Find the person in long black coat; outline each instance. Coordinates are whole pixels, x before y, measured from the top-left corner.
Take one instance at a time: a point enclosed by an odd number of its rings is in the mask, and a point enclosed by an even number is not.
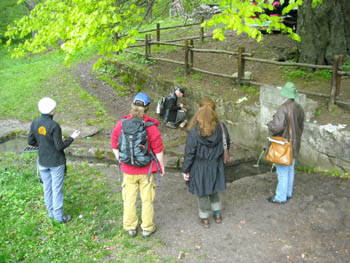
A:
[[[185,180],[188,180],[189,192],[198,196],[199,212],[200,221],[201,225],[207,228],[209,227],[209,218],[210,212],[212,209],[215,222],[222,223],[221,208],[221,203],[219,195],[219,191],[226,190],[226,180],[224,172],[224,165],[223,156],[224,152],[223,141],[223,127],[228,147],[230,146],[230,138],[226,126],[218,120],[215,110],[216,106],[214,102],[210,99],[205,99],[200,103],[200,107],[191,121],[189,128],[190,128],[186,143],[184,161],[182,170],[183,170]]]

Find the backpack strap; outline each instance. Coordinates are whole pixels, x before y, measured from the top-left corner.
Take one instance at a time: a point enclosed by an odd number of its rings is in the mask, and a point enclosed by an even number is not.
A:
[[[150,167],[148,174],[148,182],[150,182],[150,178],[153,165],[153,159],[155,162],[157,167],[156,178],[156,186],[159,186],[160,182],[160,167],[159,162],[156,156],[153,152],[151,148],[150,149],[150,153],[152,157],[152,159]],[[155,123],[151,121],[149,121],[145,122],[145,128],[152,126],[152,125],[156,125]]]

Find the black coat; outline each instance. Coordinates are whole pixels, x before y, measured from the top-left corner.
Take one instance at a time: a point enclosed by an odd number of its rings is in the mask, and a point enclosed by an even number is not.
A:
[[[218,124],[213,135],[206,137],[201,136],[198,126],[191,130],[188,135],[185,149],[185,153],[183,167],[183,173],[190,173],[189,188],[190,193],[200,196],[210,195],[226,189],[226,180],[224,172],[223,154],[224,150],[223,148],[222,129],[220,125]],[[226,126],[223,124],[227,142],[229,149],[230,143],[230,138]]]
[[[176,120],[178,110],[181,110],[181,107],[177,105],[178,99],[174,91],[173,93],[172,93],[166,97],[166,99],[164,107],[164,117],[165,121],[174,123]]]
[[[69,137],[63,141],[61,128],[57,122],[53,120],[53,116],[48,114],[42,114],[40,118],[32,122],[28,138],[28,145],[35,146],[39,147],[38,156],[39,154],[39,165],[46,167],[56,167],[66,163],[66,160],[64,150],[66,148],[73,142],[73,138]]]

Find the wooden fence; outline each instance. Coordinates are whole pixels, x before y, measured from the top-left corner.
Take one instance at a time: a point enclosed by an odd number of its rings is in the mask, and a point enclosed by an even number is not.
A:
[[[212,35],[205,35],[202,27],[200,27],[199,36],[169,40],[165,41],[160,41],[160,34],[161,30],[171,29],[197,25],[200,25],[203,21],[203,17],[201,23],[190,24],[186,25],[166,27],[161,28],[158,23],[156,29],[141,31],[139,32],[142,33],[156,32],[156,41],[152,41],[150,34],[146,34],[145,39],[136,39],[139,41],[143,41],[143,44],[132,45],[127,48],[145,47],[145,54],[128,50],[128,49],[124,51],[144,56],[149,60],[160,61],[181,65],[183,65],[185,70],[185,75],[188,75],[192,71],[230,79],[236,80],[238,85],[244,84],[259,85],[267,85],[265,84],[244,79],[245,73],[245,65],[247,61],[270,64],[281,66],[292,66],[305,67],[315,69],[327,69],[332,71],[332,77],[330,94],[315,93],[309,92],[300,92],[309,95],[329,98],[328,110],[332,111],[333,104],[337,104],[345,106],[350,106],[350,104],[345,102],[335,101],[340,92],[341,76],[350,76],[350,72],[346,72],[342,71],[342,56],[335,56],[333,65],[320,65],[301,63],[272,61],[267,59],[255,58],[250,54],[245,52],[245,48],[241,47],[236,51],[215,50],[209,49],[199,49],[194,47],[194,40],[199,38],[202,42],[207,37],[212,37]],[[225,54],[233,56],[237,58],[237,78],[230,75],[212,72],[194,67],[194,52],[201,53],[208,53]],[[184,51],[184,61],[178,61],[170,59],[153,57],[151,50],[151,45],[163,45],[181,47]],[[171,42],[184,41],[184,44],[176,44]]]

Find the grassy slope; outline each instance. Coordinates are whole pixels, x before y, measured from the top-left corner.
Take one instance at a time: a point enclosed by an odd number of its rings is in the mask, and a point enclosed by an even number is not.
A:
[[[77,123],[85,125],[90,124],[98,125],[102,127],[107,123],[108,126],[108,119],[106,111],[101,103],[81,88],[77,79],[63,63],[64,56],[55,52],[50,52],[46,54],[16,59],[12,59],[5,49],[1,46],[0,51],[0,95],[1,99],[0,104],[0,114],[1,118],[15,118],[24,121],[32,120],[39,115],[37,108],[37,103],[39,99],[45,96],[51,97],[58,102],[57,111],[61,117],[60,123]],[[79,63],[92,58],[94,53],[89,52],[75,57],[73,63]]]
[[[8,24],[10,24],[15,20],[20,18],[26,14],[26,9],[24,4],[17,5],[17,0],[1,0],[0,3],[0,42],[6,30]]]

